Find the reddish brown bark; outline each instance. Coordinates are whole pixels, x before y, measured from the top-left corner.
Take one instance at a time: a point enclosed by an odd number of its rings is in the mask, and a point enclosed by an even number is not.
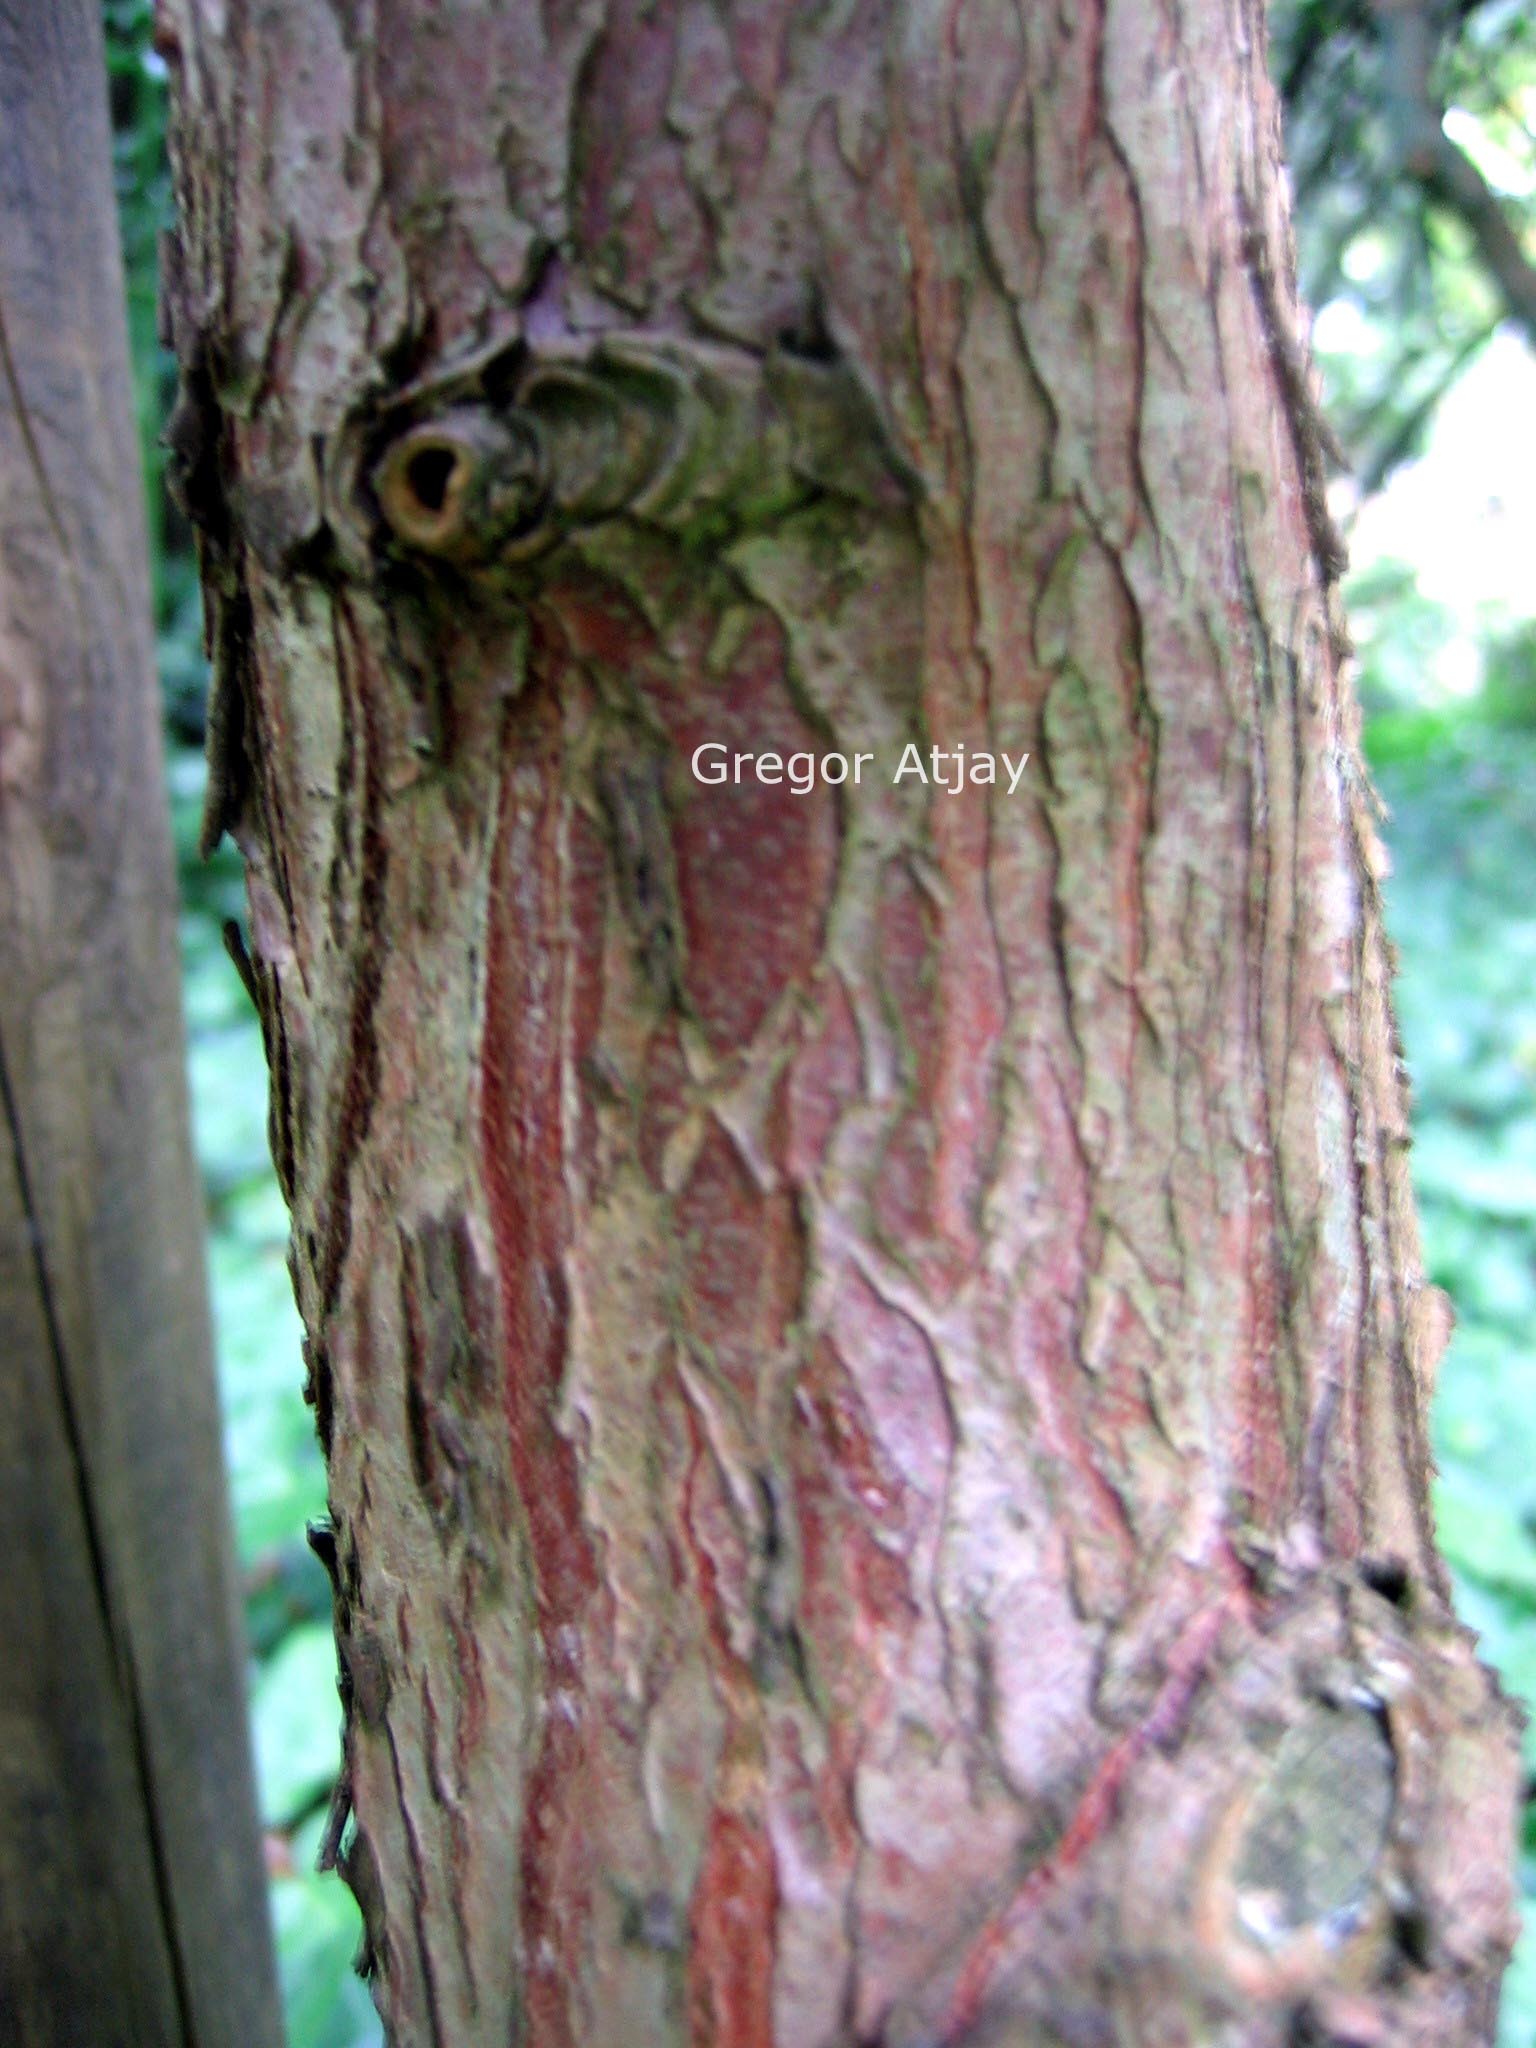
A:
[[[1477,2042],[1487,2037],[1507,1939],[1514,1760],[1505,1711],[1451,1619],[1428,1519],[1424,1417],[1441,1321],[1418,1268],[1369,793],[1356,746],[1257,6],[529,5],[173,5],[162,38],[179,80],[181,446],[204,537],[225,715],[214,813],[244,845],[281,1162],[338,1534],[353,1842],[381,2004],[397,2043],[735,2044]],[[689,763],[702,745],[874,756],[858,786],[703,785]],[[1017,789],[893,779],[905,746],[1030,754]]]

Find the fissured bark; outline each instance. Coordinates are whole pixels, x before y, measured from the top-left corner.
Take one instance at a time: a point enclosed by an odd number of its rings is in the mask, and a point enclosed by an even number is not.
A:
[[[1450,1615],[1429,1519],[1424,1417],[1443,1318],[1418,1266],[1370,794],[1358,752],[1258,5],[833,5],[169,2],[161,42],[178,80],[179,245],[169,295],[186,382],[175,435],[203,540],[219,679],[209,831],[231,824],[250,861],[251,953],[331,1499],[348,1735],[333,1841],[364,1904],[377,1997],[399,2046],[852,2048],[852,2044],[1482,2042],[1508,1942],[1515,1759],[1506,1712]],[[858,782],[767,780],[736,755],[869,755]],[[707,746],[732,759],[723,784],[693,772]],[[897,771],[912,746],[948,786]]]

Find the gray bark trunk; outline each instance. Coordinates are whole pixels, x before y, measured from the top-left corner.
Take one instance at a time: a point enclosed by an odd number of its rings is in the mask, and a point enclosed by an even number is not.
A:
[[[238,1621],[205,1297],[201,1205],[190,1153],[169,841],[98,17],[90,0],[0,0],[0,1356],[0,2043],[10,2048],[275,2048],[281,2038],[250,1773]]]
[[[379,2003],[396,2043],[852,2048],[854,2043],[1467,2044],[1487,2039],[1508,1935],[1515,1758],[1505,1710],[1450,1615],[1430,1525],[1424,1417],[1444,1316],[1419,1271],[1369,793],[1357,748],[1258,6],[1117,4],[384,4],[171,0],[163,45],[178,79],[180,425],[221,666],[214,809],[244,847],[281,1168],[334,1513],[352,1823],[342,1859],[366,1909]],[[690,765],[703,746],[870,757],[859,783],[702,782]],[[1030,757],[1016,787],[955,774],[958,751]],[[898,772],[906,747],[944,751],[947,789]]]

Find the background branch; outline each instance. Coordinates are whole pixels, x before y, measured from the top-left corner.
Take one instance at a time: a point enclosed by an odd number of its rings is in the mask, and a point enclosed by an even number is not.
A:
[[[1462,219],[1503,298],[1509,316],[1536,345],[1536,271],[1500,199],[1471,158],[1444,132],[1442,107],[1433,86],[1433,65],[1439,38],[1438,11],[1423,0],[1376,0],[1387,86],[1386,112],[1402,170],[1419,182],[1426,192]]]

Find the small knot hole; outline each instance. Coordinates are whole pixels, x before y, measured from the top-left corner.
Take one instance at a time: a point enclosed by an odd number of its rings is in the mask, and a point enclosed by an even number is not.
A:
[[[440,514],[445,506],[460,459],[456,450],[446,446],[429,444],[417,448],[410,458],[405,471],[405,482],[421,509],[431,515]]]

